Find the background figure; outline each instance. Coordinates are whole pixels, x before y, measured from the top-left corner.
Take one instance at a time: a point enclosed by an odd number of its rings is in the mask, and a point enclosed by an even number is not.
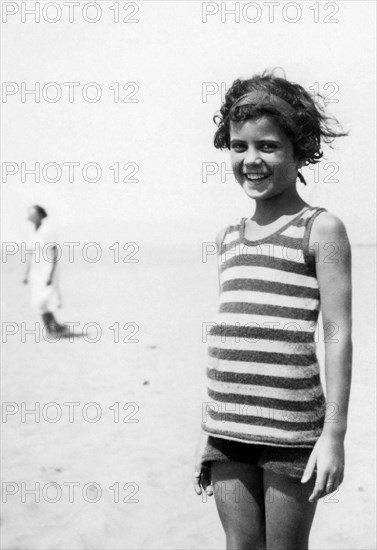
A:
[[[35,205],[28,209],[28,220],[34,224],[28,239],[27,250],[33,251],[28,253],[28,263],[24,283],[30,285],[31,295],[31,305],[33,309],[39,313],[42,317],[43,322],[49,334],[58,335],[64,335],[67,328],[57,322],[54,315],[56,309],[61,307],[61,297],[59,288],[58,273],[57,267],[58,263],[58,252],[56,240],[53,230],[48,220],[46,211],[41,206]]]

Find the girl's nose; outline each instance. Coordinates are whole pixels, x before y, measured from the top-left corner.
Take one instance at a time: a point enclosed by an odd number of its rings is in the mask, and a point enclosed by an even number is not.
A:
[[[261,164],[262,161],[260,157],[259,152],[256,148],[249,147],[245,154],[244,160],[244,164],[249,165],[257,165]]]

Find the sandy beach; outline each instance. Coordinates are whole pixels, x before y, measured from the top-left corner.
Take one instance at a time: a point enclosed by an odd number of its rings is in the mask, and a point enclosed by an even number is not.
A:
[[[193,456],[200,429],[202,403],[205,399],[206,344],[202,340],[202,322],[211,321],[217,310],[217,276],[214,256],[206,263],[201,262],[201,247],[198,241],[190,247],[152,248],[144,251],[138,263],[113,262],[108,258],[93,264],[84,261],[60,265],[63,307],[58,314],[60,321],[78,322],[77,330],[85,329],[85,337],[51,342],[39,336],[40,320],[29,308],[28,288],[22,284],[24,266],[15,258],[3,265],[2,468],[3,497],[2,512],[2,547],[7,550],[94,549],[143,549],[219,550],[225,548],[225,539],[213,499],[203,499],[194,493],[191,483]],[[346,449],[345,480],[337,494],[326,502],[320,501],[312,530],[310,548],[314,550],[374,549],[375,497],[374,493],[375,311],[373,246],[354,246],[353,251],[354,283],[354,371]],[[323,364],[323,346],[319,345],[319,357]],[[36,416],[26,412],[31,409],[37,410]],[[37,329],[37,336],[25,331]]]

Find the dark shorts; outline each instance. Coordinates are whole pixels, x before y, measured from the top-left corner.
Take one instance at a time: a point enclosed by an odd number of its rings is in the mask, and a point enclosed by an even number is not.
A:
[[[272,471],[278,474],[301,479],[313,448],[300,448],[282,447],[259,444],[243,443],[209,436],[207,445],[205,449],[202,462],[209,467],[213,461],[227,462],[234,461],[257,465],[262,468]]]

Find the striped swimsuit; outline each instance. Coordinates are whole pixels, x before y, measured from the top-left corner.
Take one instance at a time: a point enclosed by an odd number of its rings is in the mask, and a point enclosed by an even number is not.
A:
[[[312,447],[322,432],[326,403],[320,379],[316,349],[315,336],[320,308],[320,298],[314,257],[309,254],[309,239],[311,227],[315,217],[327,209],[309,206],[284,226],[268,237],[255,241],[247,240],[244,235],[246,218],[227,227],[218,257],[220,292],[220,308],[208,331],[207,400],[203,409],[202,429],[213,436],[235,441],[286,447]]]

